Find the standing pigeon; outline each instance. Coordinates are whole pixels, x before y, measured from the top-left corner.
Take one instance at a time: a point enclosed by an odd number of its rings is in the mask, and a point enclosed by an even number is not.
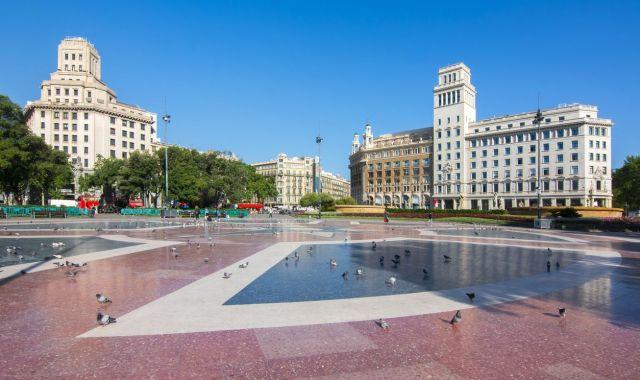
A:
[[[405,256],[409,256],[411,253],[412,252],[408,249],[406,249],[404,250]]]
[[[428,274],[428,272],[426,268],[424,268],[423,267],[422,272],[426,277]]]
[[[566,316],[566,308],[562,307],[564,308],[559,308],[559,315],[562,319],[563,318]]]
[[[453,326],[454,325],[461,322],[462,318],[462,316],[460,310],[457,310],[457,311],[453,317],[450,322]]]
[[[98,324],[103,325],[107,325],[112,323],[116,323],[117,319],[106,314],[98,313],[97,316],[97,320]]]
[[[380,264],[383,264],[384,262],[384,256],[380,256],[379,261]]]
[[[75,278],[77,276],[78,272],[77,270],[73,271],[69,271],[65,272],[65,276],[69,278]]]
[[[473,302],[475,297],[475,293],[473,292],[469,292],[471,293],[466,293],[467,296],[471,302]]]
[[[231,277],[232,273],[230,273],[224,272],[223,277],[225,279],[229,279]]]
[[[394,286],[396,281],[396,277],[392,276],[390,276],[385,282],[386,284],[390,286]]]
[[[376,323],[378,325],[384,330],[390,329],[388,328],[390,327],[389,325],[384,319],[380,318]]]
[[[551,262],[549,261],[548,260],[546,264],[547,270],[547,272],[550,272],[551,266]]]
[[[112,300],[105,295],[99,293],[95,295],[95,296],[98,303],[103,304],[112,303]]]
[[[374,251],[377,247],[377,244],[374,240],[372,243],[372,248]]]
[[[452,262],[450,261],[452,260],[450,256],[446,255],[443,255],[444,261],[446,263]]]
[[[346,271],[342,273],[343,280],[344,278],[345,280],[348,279],[348,271]]]

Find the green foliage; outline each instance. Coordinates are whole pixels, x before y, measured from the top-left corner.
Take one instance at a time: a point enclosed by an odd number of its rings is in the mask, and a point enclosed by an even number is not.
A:
[[[256,199],[260,200],[277,195],[274,179],[264,177],[257,173],[254,168],[240,161],[233,161],[218,157],[217,153],[200,153],[196,151],[179,147],[168,147],[169,173],[169,199],[187,203],[190,207],[223,207],[229,204]],[[108,203],[112,203],[116,192],[128,199],[140,196],[147,206],[148,195],[165,191],[165,150],[161,149],[154,154],[135,152],[126,159],[109,158],[97,160],[94,173],[80,178],[81,189],[86,190],[97,187],[102,187]]]
[[[32,197],[40,199],[58,195],[60,189],[70,184],[72,177],[72,168],[65,153],[53,149],[49,146],[39,137],[34,135],[24,123],[24,116],[20,107],[5,96],[0,95],[0,190],[6,194],[13,194],[14,199],[22,204],[28,191]]]
[[[632,210],[636,210],[640,209],[640,155],[636,156],[628,156],[625,161],[622,167],[614,171],[612,176],[613,186],[613,197],[615,206]]]
[[[335,202],[336,205],[355,205],[357,204],[355,199],[351,197],[346,197],[338,199]]]
[[[321,205],[321,211],[335,211],[335,201],[331,195],[326,193],[316,194],[318,193],[310,193],[303,196],[300,201],[300,206],[305,207],[313,207],[317,208],[319,203]]]
[[[577,218],[581,216],[575,208],[571,207],[565,207],[567,208],[562,208],[557,210],[553,210],[550,214],[554,217],[573,218]]]
[[[482,214],[501,215],[505,215],[509,213],[505,210],[486,210],[464,209],[459,210],[445,209],[440,209],[436,208],[432,209],[404,209],[390,208],[386,210],[390,213],[405,214],[417,213],[420,214],[426,214],[430,213],[435,214],[453,214],[457,215],[466,214]]]

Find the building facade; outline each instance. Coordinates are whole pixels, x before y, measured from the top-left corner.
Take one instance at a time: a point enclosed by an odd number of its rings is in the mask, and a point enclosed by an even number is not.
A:
[[[50,75],[50,79],[42,81],[40,100],[28,102],[25,108],[27,123],[35,135],[42,137],[52,148],[66,152],[74,166],[76,179],[84,173],[91,173],[99,157],[109,157],[126,158],[133,151],[155,151],[159,146],[157,135],[157,115],[135,106],[119,102],[115,93],[101,80],[101,59],[95,47],[85,39],[77,37],[64,38],[58,47],[57,70]]]
[[[476,91],[471,81],[471,70],[462,63],[439,68],[433,99],[434,118],[431,138],[418,145],[428,152],[433,152],[432,183],[426,202],[400,202],[401,207],[426,207],[478,209],[486,210],[519,207],[535,207],[538,202],[538,180],[540,180],[540,195],[543,206],[579,206],[610,207],[612,203],[611,174],[611,120],[599,118],[597,107],[579,104],[561,105],[551,109],[542,110],[542,120],[539,126],[534,121],[537,111],[476,120]],[[352,194],[361,203],[398,205],[378,187],[378,167],[401,165],[406,161],[397,156],[381,156],[376,153],[381,142],[388,138],[383,135],[374,139],[368,129],[362,145],[355,135],[350,160]],[[399,150],[415,148],[414,143],[403,143]],[[381,176],[383,185],[387,180]]]
[[[362,144],[358,135],[354,135],[350,159],[351,185],[351,196],[360,204],[372,204],[403,208],[420,208],[427,207],[430,199],[432,167],[432,128],[426,128],[391,134],[384,134],[374,139],[371,125],[366,124]]]
[[[330,194],[336,199],[348,196],[350,189],[350,185],[348,181],[336,175],[321,170],[316,157],[289,157],[285,154],[279,154],[277,158],[274,160],[252,164],[257,173],[267,177],[271,177],[275,178],[275,182],[278,193],[277,197],[265,200],[266,204],[288,208],[293,208],[299,205],[300,200],[304,195],[315,192],[319,190]],[[321,182],[321,189],[317,189],[317,183]],[[320,181],[317,181],[318,176],[320,177]]]

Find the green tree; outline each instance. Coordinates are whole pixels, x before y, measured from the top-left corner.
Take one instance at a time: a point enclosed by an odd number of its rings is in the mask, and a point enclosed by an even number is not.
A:
[[[342,197],[344,198],[337,199],[335,202],[336,205],[355,205],[357,204],[355,199],[351,197]]]
[[[628,156],[625,161],[622,167],[614,171],[612,176],[614,205],[618,207],[627,208],[631,210],[636,210],[640,209],[640,155],[636,156]]]
[[[331,195],[326,193],[317,194],[315,193],[310,193],[303,196],[300,200],[300,206],[305,207],[317,207],[320,202],[322,211],[331,211],[335,210],[335,201]]]
[[[115,202],[117,184],[120,177],[120,170],[124,165],[124,159],[98,157],[93,173],[84,175],[79,180],[80,191],[86,191],[93,188],[100,188],[107,204],[111,204]]]
[[[13,199],[23,204],[27,194],[40,195],[43,201],[62,188],[70,184],[72,173],[71,166],[65,153],[53,149],[45,143],[43,139],[33,134],[24,122],[24,116],[20,107],[4,95],[0,95],[0,191],[13,195]]]
[[[161,182],[160,173],[160,164],[158,156],[141,152],[132,152],[120,169],[118,175],[118,191],[128,199],[140,196],[144,203],[145,207],[150,207],[149,201],[151,193],[157,193],[160,187]]]

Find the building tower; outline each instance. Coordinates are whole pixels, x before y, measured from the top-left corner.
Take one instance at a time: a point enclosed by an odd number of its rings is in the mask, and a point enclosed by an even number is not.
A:
[[[466,181],[467,175],[467,164],[465,154],[465,136],[468,130],[468,125],[476,121],[476,111],[475,104],[476,92],[475,88],[471,83],[471,75],[470,70],[464,63],[458,63],[438,69],[438,83],[434,88],[434,117],[433,140],[434,144],[433,187],[433,196],[438,208],[456,209],[463,208],[468,208]]]
[[[360,146],[359,137],[358,133],[355,133],[354,136],[352,144],[351,154],[352,154],[356,153],[359,149]]]

